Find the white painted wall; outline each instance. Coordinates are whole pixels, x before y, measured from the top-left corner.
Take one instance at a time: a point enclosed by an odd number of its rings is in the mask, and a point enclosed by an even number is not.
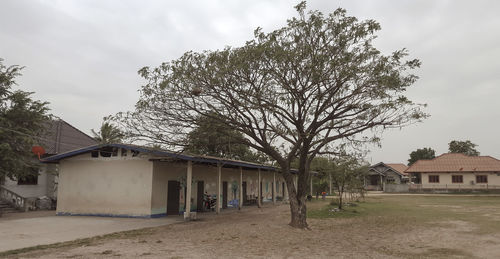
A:
[[[425,188],[474,188],[486,188],[487,185],[493,188],[494,187],[500,188],[500,173],[492,172],[478,172],[474,173],[470,172],[465,172],[461,173],[421,173],[422,187]],[[480,183],[476,183],[476,175],[488,175],[488,184]],[[452,183],[452,175],[463,175],[463,183]],[[439,183],[429,183],[429,175],[439,175]],[[471,184],[472,181],[475,184]]]
[[[12,180],[7,177],[3,186],[12,191],[22,196],[27,198],[47,196],[51,198],[55,198],[57,194],[53,191],[56,190],[55,183],[57,183],[57,164],[41,164],[40,166],[37,184],[35,185],[18,185],[17,180]]]
[[[129,157],[91,158],[89,153],[67,159],[61,160],[59,167],[59,179],[57,213],[82,214],[97,214],[112,215],[135,216],[149,216],[151,213],[151,201],[153,174],[153,163],[145,157]]]

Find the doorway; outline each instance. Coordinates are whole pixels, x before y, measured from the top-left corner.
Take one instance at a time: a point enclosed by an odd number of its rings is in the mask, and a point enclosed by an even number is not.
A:
[[[179,202],[180,194],[179,196],[180,186],[180,182],[176,181],[168,181],[167,206],[167,215],[179,215]]]
[[[263,199],[263,191],[262,186],[263,188],[263,183],[261,180],[260,185],[260,200],[261,198],[260,202],[262,203]]]
[[[242,204],[244,205],[248,203],[247,198],[247,182],[243,181],[242,184],[242,188],[243,202]]]
[[[224,181],[222,187],[223,188],[222,191],[222,208],[225,209],[227,208],[227,204],[228,202],[227,198],[228,192],[228,185],[227,181]]]

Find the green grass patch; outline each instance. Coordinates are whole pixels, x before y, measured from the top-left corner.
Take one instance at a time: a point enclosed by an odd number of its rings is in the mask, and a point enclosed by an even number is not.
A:
[[[475,225],[475,232],[482,234],[500,232],[500,197],[488,196],[453,196],[439,195],[435,196],[403,195],[395,195],[393,196],[383,196],[366,198],[365,202],[354,202],[358,206],[351,207],[346,205],[343,210],[339,212],[331,212],[336,206],[326,202],[321,206],[311,206],[308,210],[308,217],[321,219],[330,218],[345,218],[360,217],[367,221],[375,222],[381,226],[392,227],[399,225],[410,225],[414,226],[431,224],[432,225],[448,221],[464,221]]]

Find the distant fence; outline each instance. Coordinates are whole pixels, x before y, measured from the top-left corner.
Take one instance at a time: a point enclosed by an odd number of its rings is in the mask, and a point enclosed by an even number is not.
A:
[[[473,185],[455,184],[424,184],[426,185],[418,184],[409,184],[409,192],[431,192],[438,193],[461,192],[485,192],[500,193],[500,185],[477,184]]]
[[[381,191],[384,189],[379,185],[366,185],[365,188],[368,191]]]
[[[410,185],[406,184],[386,184],[388,183],[384,184],[383,191],[389,193],[408,193],[409,191]]]

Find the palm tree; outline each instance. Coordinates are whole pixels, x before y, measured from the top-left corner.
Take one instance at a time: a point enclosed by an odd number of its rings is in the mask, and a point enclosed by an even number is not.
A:
[[[117,143],[121,143],[124,136],[124,135],[120,130],[119,128],[108,122],[104,121],[102,124],[99,132],[97,132],[93,129],[91,130],[94,136],[94,139],[100,143],[101,144]]]

